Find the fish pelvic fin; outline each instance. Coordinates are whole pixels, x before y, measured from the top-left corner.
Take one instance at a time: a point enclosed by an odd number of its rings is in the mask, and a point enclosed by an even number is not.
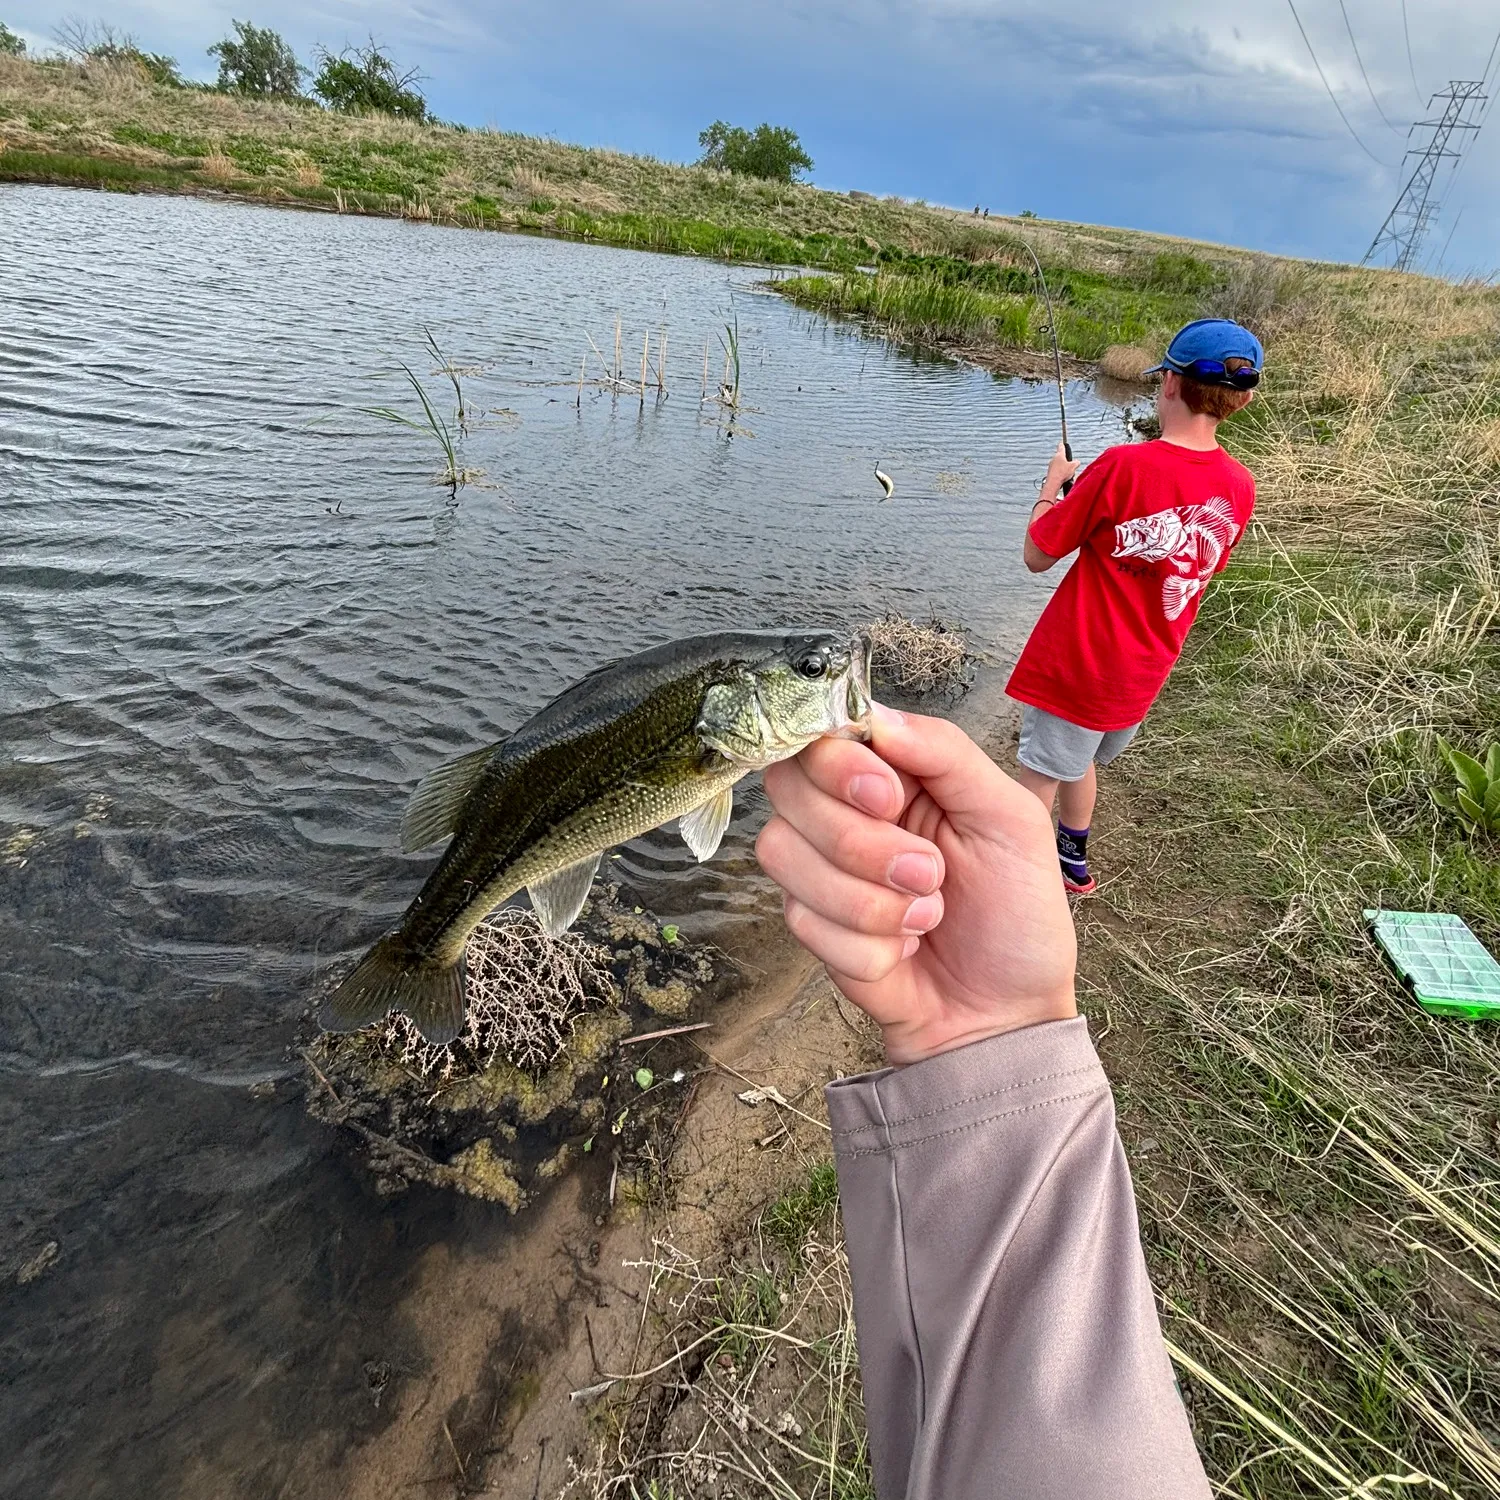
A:
[[[541,926],[549,937],[557,938],[569,928],[576,919],[586,899],[600,861],[600,854],[595,854],[553,873],[542,880],[529,884],[527,889]]]
[[[500,746],[494,744],[444,763],[426,775],[414,790],[402,819],[400,834],[402,853],[413,853],[448,837],[455,832],[461,810],[478,777]]]
[[[319,1020],[326,1030],[349,1031],[380,1019],[393,1009],[403,1010],[430,1044],[441,1046],[456,1039],[465,1020],[465,966],[462,952],[455,963],[446,965],[416,951],[397,932],[379,940],[320,1009]]]

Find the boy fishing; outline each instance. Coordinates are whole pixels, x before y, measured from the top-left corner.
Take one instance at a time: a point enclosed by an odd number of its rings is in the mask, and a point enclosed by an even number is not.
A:
[[[1076,549],[1078,556],[1042,613],[1007,684],[1007,694],[1022,703],[1018,779],[1050,810],[1058,803],[1057,848],[1067,891],[1084,896],[1098,888],[1087,864],[1087,840],[1097,795],[1096,767],[1110,764],[1130,744],[1181,652],[1208,580],[1223,568],[1247,525],[1256,499],[1253,476],[1216,441],[1219,422],[1248,404],[1261,377],[1264,350],[1255,335],[1232,320],[1208,319],[1190,323],[1173,338],[1162,363],[1145,373],[1161,375],[1158,440],[1109,448],[1090,464],[1064,498],[1061,490],[1080,468],[1060,445],[1049,466],[1024,542],[1024,558],[1031,572],[1044,572]]]

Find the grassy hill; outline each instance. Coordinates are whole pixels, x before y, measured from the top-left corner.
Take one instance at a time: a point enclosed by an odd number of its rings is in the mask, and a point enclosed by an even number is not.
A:
[[[1023,231],[1047,265],[1060,304],[1059,333],[1065,348],[1089,361],[1111,344],[1157,339],[1217,293],[1254,276],[1265,257],[1125,230],[965,214],[916,202],[778,183],[516,134],[332,112],[312,104],[266,101],[154,84],[130,63],[0,58],[0,180],[60,183],[128,191],[207,193],[314,210],[390,216],[466,227],[552,234],[632,247],[840,273],[849,279],[801,281],[790,293],[809,306],[873,317],[910,337],[1039,350],[1048,346],[1031,271],[1015,237]]]

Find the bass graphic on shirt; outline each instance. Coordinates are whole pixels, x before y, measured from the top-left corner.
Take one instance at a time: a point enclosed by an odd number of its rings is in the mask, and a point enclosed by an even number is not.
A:
[[[1114,558],[1140,558],[1149,562],[1167,561],[1175,571],[1164,576],[1162,587],[1164,617],[1174,622],[1202,590],[1237,537],[1239,528],[1231,501],[1217,495],[1204,504],[1173,508],[1117,524]]]

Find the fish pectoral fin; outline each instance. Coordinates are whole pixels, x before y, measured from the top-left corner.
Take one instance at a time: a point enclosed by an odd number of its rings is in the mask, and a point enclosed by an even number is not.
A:
[[[706,862],[717,850],[730,820],[733,804],[733,788],[728,786],[680,818],[679,826],[681,836],[699,862]]]
[[[415,852],[451,835],[455,830],[460,810],[479,775],[499,746],[491,745],[440,765],[423,778],[411,796],[401,823],[401,848],[404,853]]]
[[[576,919],[586,899],[601,858],[600,854],[594,854],[560,870],[542,880],[528,885],[527,889],[543,930],[551,937],[558,937],[570,927]]]

